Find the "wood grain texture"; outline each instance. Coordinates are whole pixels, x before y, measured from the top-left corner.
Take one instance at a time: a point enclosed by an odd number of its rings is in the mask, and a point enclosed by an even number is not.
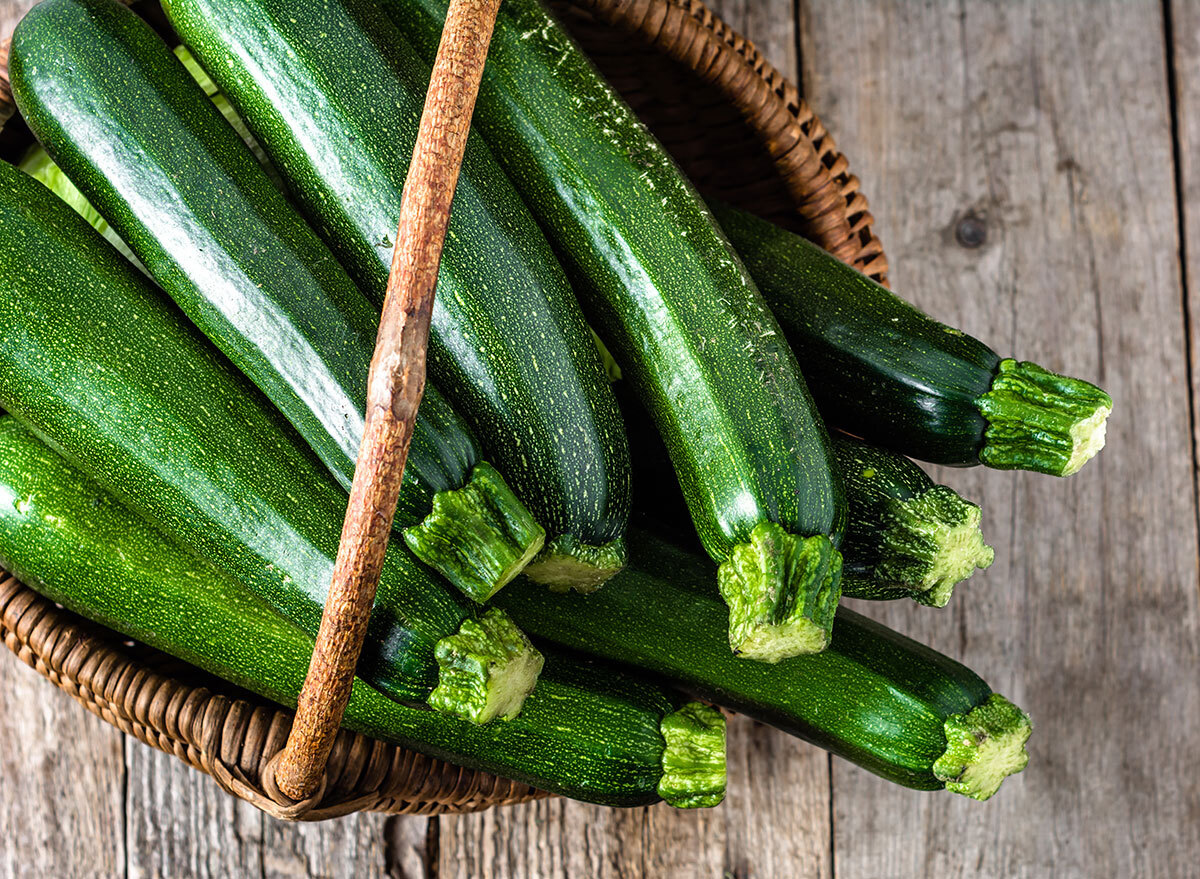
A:
[[[428,818],[363,814],[320,824],[296,824],[277,820],[224,793],[211,779],[186,767],[182,762],[126,737],[125,753],[128,770],[128,786],[125,797],[127,866],[124,875],[132,879],[223,879],[229,877],[272,879],[424,879],[430,874],[427,847]]]
[[[514,879],[588,876],[597,879],[631,879],[646,876],[721,876],[726,836],[722,810],[684,813],[661,804],[652,807],[620,810],[590,806],[557,798],[477,815],[440,818],[439,879],[463,879],[486,876],[490,879]]]
[[[712,877],[722,879],[787,876],[791,879],[822,879],[830,875],[828,763],[825,753],[740,716],[729,720],[728,794],[718,809],[686,812],[660,804],[647,808],[614,810],[555,799],[476,815],[441,818],[439,879],[561,877],[588,877],[592,879],[639,879],[643,877]]]
[[[86,711],[7,650],[0,647],[0,820],[0,877],[106,877],[123,874],[125,859],[123,786],[126,777],[121,733]]]
[[[1200,303],[1197,299],[1197,285],[1200,281],[1200,5],[1190,0],[1173,0],[1164,7],[1168,14],[1169,61],[1176,125],[1176,151],[1179,218],[1181,225],[1181,253],[1189,318],[1190,337],[1191,393],[1194,402],[1200,394],[1200,372],[1197,368],[1200,347]],[[1193,408],[1194,461],[1200,461],[1200,415]]]
[[[294,824],[263,816],[263,879],[424,879],[432,876],[430,862],[426,854],[426,834],[429,819],[407,816],[356,815],[319,824]]]
[[[211,779],[191,769],[177,759],[146,746],[127,736],[124,749],[129,781],[125,793],[127,870],[128,879],[168,879],[179,876],[213,879],[230,876],[262,876],[263,816],[257,809],[224,793]]]
[[[1200,844],[1200,775],[1184,768],[1200,759],[1195,514],[1169,107],[1161,11],[1158,2],[934,3],[805,0],[803,52],[809,98],[867,183],[897,289],[931,312],[1019,356],[1099,381],[1116,399],[1106,452],[1072,479],[975,471],[940,475],[983,503],[985,535],[996,545],[996,565],[964,587],[944,613],[898,606],[867,611],[963,660],[1031,712],[1035,725],[1029,768],[984,806],[954,797],[911,794],[835,763],[835,873],[840,876],[1194,877]],[[986,223],[986,242],[973,249],[959,244],[959,224],[967,217]]]

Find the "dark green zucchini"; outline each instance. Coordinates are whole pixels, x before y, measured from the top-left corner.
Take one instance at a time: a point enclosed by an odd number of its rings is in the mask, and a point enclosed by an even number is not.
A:
[[[347,495],[267,400],[81,217],[39,183],[4,162],[0,164],[0,324],[0,404],[62,454],[175,539],[245,585],[306,632],[316,633],[332,574]],[[520,690],[532,688],[541,659],[514,628],[510,638],[524,649],[480,683],[477,700],[459,704],[440,688],[438,646],[475,618],[476,608],[417,561],[400,541],[390,543],[358,674],[396,700],[430,703],[481,720],[520,709]],[[489,694],[504,692],[514,697],[499,705]]]
[[[730,643],[738,654],[768,661],[824,648],[838,596],[838,555],[834,545],[846,516],[825,432],[795,358],[767,306],[700,199],[667,154],[538,0],[507,0],[500,7],[474,120],[570,269],[586,312],[663,435],[700,539],[719,567],[720,588],[730,606]],[[385,0],[383,6],[428,59],[435,53],[448,0]]]
[[[233,127],[272,181],[281,192],[287,192],[286,185],[270,161],[237,112],[184,45],[175,45],[172,50],[182,63],[190,75],[201,87],[225,120]]]
[[[75,210],[127,259],[144,271],[137,258],[117,234],[52,160],[41,146],[35,142],[28,148],[17,166],[22,171],[42,183]]]
[[[1112,398],[1089,382],[1054,374],[1032,363],[1003,358],[968,334],[933,320],[884,288],[801,237],[744,212],[714,203],[713,209],[795,348],[821,409],[830,424],[875,443],[925,461],[954,466],[984,465],[999,469],[1025,469],[1058,476],[1072,475],[1103,447]]]
[[[963,665],[847,609],[838,609],[831,645],[821,654],[794,657],[772,665],[739,661],[722,646],[726,610],[712,586],[714,567],[705,559],[629,529],[629,566],[595,595],[554,598],[520,577],[498,597],[498,603],[527,631],[539,639],[658,675],[688,692],[811,741],[891,781],[916,789],[946,789],[978,799],[991,797],[1005,777],[1021,770],[1028,761],[1024,746],[1031,729],[1027,716]]]
[[[852,597],[878,599],[911,598],[926,606],[945,607],[957,584],[971,576],[976,568],[987,568],[995,558],[992,548],[984,543],[980,528],[981,508],[967,501],[946,485],[935,484],[921,468],[902,456],[841,435],[832,436],[835,460],[846,494],[849,517],[841,548],[843,556],[843,594]]]
[[[379,315],[271,180],[245,144],[167,46],[131,11],[108,0],[45,0],[24,18],[14,34],[10,58],[11,87],[24,117],[50,155],[182,310],[277,406],[346,489],[350,487],[364,426],[367,378]],[[541,547],[544,533],[490,465],[481,460],[472,434],[435,387],[429,385],[418,416],[396,520],[413,552],[477,601],[483,601],[514,576]]]
[[[844,492],[848,514],[847,525],[839,547],[843,560],[841,587],[843,596],[877,600],[911,599],[930,606],[946,606],[957,584],[971,575],[977,566],[987,568],[994,554],[981,538],[979,507],[966,501],[948,486],[935,484],[916,464],[896,453],[857,441],[839,433],[830,436],[835,464]],[[617,381],[613,387],[626,421],[632,454],[635,493],[631,523],[691,551],[702,552],[690,522],[686,504],[671,468],[667,452],[649,417],[624,382]]]
[[[312,639],[268,609],[244,589],[173,545],[7,416],[0,417],[0,562],[32,587],[74,611],[278,703],[294,707],[312,652]],[[716,805],[724,790],[724,723],[718,711],[694,704],[685,705],[661,688],[597,664],[550,653],[543,674],[520,715],[511,721],[479,726],[432,711],[397,705],[361,682],[356,681],[344,719],[348,728],[460,764],[493,772],[578,799],[622,807],[650,803],[661,797],[678,806]]]
[[[442,258],[430,340],[430,373],[473,425],[489,456],[547,530],[547,547],[529,570],[530,576],[562,587],[593,588],[622,565],[621,540],[629,511],[629,465],[624,433],[600,363],[568,283],[542,233],[479,137],[469,138]],[[238,110],[321,232],[367,294],[380,302],[385,291],[401,197],[427,87],[430,69],[372,4],[358,0],[298,4],[287,0],[167,0],[163,5],[180,36]]]

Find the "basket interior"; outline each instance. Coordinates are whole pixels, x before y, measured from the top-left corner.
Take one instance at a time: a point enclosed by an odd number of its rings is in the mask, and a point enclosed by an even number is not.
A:
[[[701,80],[692,70],[656,51],[645,49],[623,32],[598,20],[591,12],[564,0],[551,3],[556,14],[605,76],[679,164],[701,192],[800,232],[795,208],[767,151],[744,121],[740,112],[717,88]]]

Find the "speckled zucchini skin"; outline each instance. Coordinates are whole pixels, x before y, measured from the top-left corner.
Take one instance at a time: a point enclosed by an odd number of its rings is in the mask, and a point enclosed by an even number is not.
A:
[[[521,578],[500,594],[497,603],[527,632],[537,638],[656,674],[702,699],[709,700],[806,739],[886,779],[913,788],[931,790],[946,786],[934,775],[933,765],[947,749],[945,720],[984,704],[992,692],[985,682],[961,664],[847,609],[838,610],[831,644],[820,654],[793,657],[772,665],[741,660],[731,655],[725,644],[726,608],[714,589],[715,571],[710,562],[631,529],[628,537],[629,565],[593,596],[550,596]]]
[[[568,282],[537,225],[479,137],[470,136],[442,257],[430,342],[430,371],[459,411],[470,420],[489,457],[547,530],[547,547],[582,542],[585,550],[620,539],[627,521],[630,491],[628,453],[622,425],[598,356]],[[379,302],[384,295],[403,188],[431,69],[372,4],[355,0],[300,4],[285,0],[165,0],[164,7],[179,34],[242,115],[324,237],[367,294]]]
[[[589,318],[652,415],[667,445],[701,540],[712,557],[721,562],[760,522],[771,521],[798,535],[836,534],[843,525],[844,509],[824,431],[796,361],[770,311],[698,196],[669,156],[537,0],[507,0],[501,5],[474,119],[570,270]],[[384,6],[427,58],[435,51],[447,0],[385,0]]]
[[[843,591],[846,596],[882,600],[911,597],[911,591],[872,583],[870,574],[880,560],[880,549],[887,527],[878,499],[883,495],[906,501],[934,487],[935,483],[921,468],[900,455],[836,434],[831,441],[844,485],[853,484],[862,494],[862,503],[848,505],[848,523],[843,542]],[[871,482],[856,477],[851,468],[869,468],[875,473]],[[861,489],[868,484],[872,487],[869,494]]]
[[[922,460],[952,466],[984,465],[999,469],[1024,469],[1059,476],[1072,475],[1104,446],[1106,420],[1114,402],[1104,391],[1086,381],[1052,373],[1033,363],[1003,359],[981,341],[927,316],[880,285],[794,233],[725,205],[712,206],[800,356],[828,423],[865,440]]]
[[[0,167],[0,404],[61,453],[162,530],[252,590],[307,633],[316,632],[333,570],[347,495],[275,409],[197,330],[81,217],[39,183],[6,164]],[[455,632],[474,610],[410,555],[401,541],[390,542],[359,674],[394,698],[422,703],[437,682],[436,641]]]
[[[10,58],[11,85],[24,117],[49,154],[129,246],[159,284],[217,346],[278,406],[345,488],[350,486],[363,430],[367,377],[379,314],[268,177],[242,141],[164,43],[138,16],[110,0],[47,0],[33,9],[16,28]],[[415,525],[429,513],[434,493],[461,488],[480,457],[472,435],[437,389],[429,385],[418,416],[397,514],[397,526]]]
[[[294,706],[311,657],[312,640],[235,583],[175,546],[6,415],[0,418],[0,562],[32,587],[74,611],[280,704]],[[353,730],[466,766],[482,769],[570,797],[613,806],[637,806],[657,801],[664,747],[659,724],[681,701],[660,687],[593,663],[550,653],[538,684],[517,719],[480,725],[392,702],[361,681],[355,681],[344,723]]]
[[[984,542],[980,527],[981,509],[947,486],[936,484],[918,465],[902,455],[837,433],[831,438],[835,458],[848,500],[849,518],[843,541],[843,593],[847,596],[880,600],[908,598],[929,606],[945,607],[957,584],[972,576],[976,568],[988,568],[994,560],[994,550]]]
[[[713,208],[801,358],[819,407],[833,425],[878,444],[925,461],[952,466],[977,466],[987,424],[975,401],[991,388],[1001,358],[992,349],[967,334],[934,321],[865,276],[833,258],[804,260],[805,255],[822,253],[812,244],[759,218],[714,203]]]

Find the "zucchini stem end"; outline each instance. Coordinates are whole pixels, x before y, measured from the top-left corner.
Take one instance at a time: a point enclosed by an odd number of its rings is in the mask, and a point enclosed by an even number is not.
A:
[[[478,618],[466,619],[456,634],[441,638],[434,649],[439,668],[439,682],[428,698],[429,705],[439,711],[457,716],[477,724],[485,723],[497,717],[511,719],[519,713],[526,698],[534,688],[544,662],[543,656],[503,611],[491,607]]]
[[[949,790],[977,800],[986,800],[996,792],[1005,778],[1024,769],[1028,761],[1025,745],[1032,731],[1030,719],[1021,709],[998,694],[993,694],[981,704],[965,714],[950,715],[944,725],[948,747],[933,765],[934,774]]]
[[[1104,447],[1106,420],[1112,409],[1112,399],[1101,389],[1085,381],[1056,374],[1032,363],[1006,359],[1001,361],[990,389],[975,402],[988,423],[979,457],[984,465],[998,469],[1023,469],[1058,476],[1069,476],[1077,471]]]
[[[726,789],[726,721],[720,710],[697,702],[690,702],[664,717],[660,725],[665,744],[662,762],[662,776],[658,785],[659,796],[670,805],[679,808],[696,808],[717,806],[724,798]]]
[[[539,554],[524,571],[529,578],[544,585],[557,592],[565,592],[572,589],[584,594],[593,592],[625,566],[626,558],[626,546],[622,537],[601,545],[583,544],[575,535],[565,534],[547,543]]]
[[[748,540],[735,546],[718,570],[718,587],[729,608],[729,641],[733,652],[740,657],[771,663],[796,655],[821,652],[829,644],[835,611],[840,597],[842,557],[826,535],[800,537],[789,533],[776,523],[762,522],[755,526]]]
[[[877,580],[912,590],[915,601],[929,606],[944,607],[948,602],[956,585],[971,576],[977,568],[986,569],[994,560],[994,550],[984,542],[980,527],[981,507],[967,501],[947,486],[936,485],[907,500],[894,499],[889,506],[884,534],[882,556],[875,570]]]
[[[434,496],[431,511],[423,521],[402,531],[405,542],[416,557],[440,573],[473,601],[484,603],[525,568],[543,547],[545,532],[511,490],[501,475],[489,464],[482,462],[475,466],[467,483],[461,489],[439,492]]]

